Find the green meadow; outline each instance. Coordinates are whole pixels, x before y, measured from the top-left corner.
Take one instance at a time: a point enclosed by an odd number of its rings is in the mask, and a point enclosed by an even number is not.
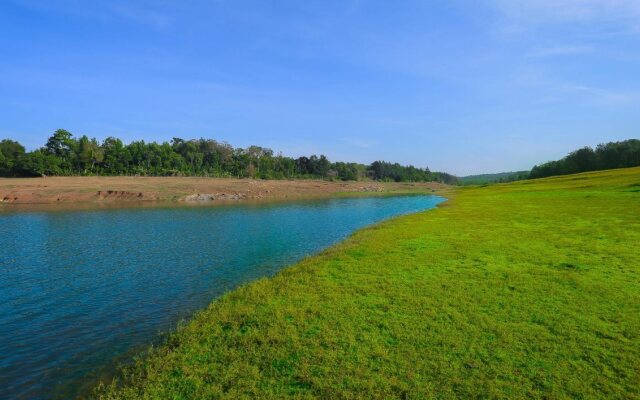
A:
[[[119,381],[98,389],[98,396],[111,399],[282,398],[368,399],[373,398],[434,399],[463,398],[532,399],[640,399],[640,167],[451,190],[446,196],[450,199],[437,209],[394,219],[358,232],[343,243],[307,259],[270,278],[253,282],[220,298],[179,328],[162,346],[154,348],[125,370]]]

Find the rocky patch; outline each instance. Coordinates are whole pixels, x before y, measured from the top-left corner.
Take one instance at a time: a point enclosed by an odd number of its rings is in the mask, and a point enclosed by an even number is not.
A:
[[[7,194],[9,195],[4,196],[0,202],[5,203],[12,203],[17,201],[18,199],[18,197],[16,195],[12,194]]]
[[[102,191],[97,191],[96,194],[98,200],[156,200],[157,198],[155,195],[141,192],[119,191],[117,190],[106,190]]]
[[[204,202],[224,200],[236,200],[247,199],[248,197],[246,193],[217,193],[213,194],[195,194],[189,195],[183,198],[183,201],[188,202]]]
[[[385,190],[381,187],[377,186],[363,186],[365,187],[361,187],[357,190],[360,192],[382,192]]]

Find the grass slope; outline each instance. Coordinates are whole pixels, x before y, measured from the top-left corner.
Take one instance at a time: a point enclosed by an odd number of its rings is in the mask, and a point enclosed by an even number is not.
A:
[[[298,264],[269,279],[263,279],[236,290],[211,304],[135,367],[127,371],[125,386],[102,389],[104,398],[324,398],[640,398],[640,167],[459,190],[448,203],[436,210],[398,218],[359,232],[342,244]]]

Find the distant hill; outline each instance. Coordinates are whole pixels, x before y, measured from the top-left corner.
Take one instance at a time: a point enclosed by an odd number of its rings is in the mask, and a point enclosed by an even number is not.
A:
[[[458,178],[458,182],[462,185],[479,185],[493,183],[511,182],[512,181],[527,179],[529,176],[530,171],[516,171],[514,172],[505,172],[501,173],[489,174],[471,175]]]

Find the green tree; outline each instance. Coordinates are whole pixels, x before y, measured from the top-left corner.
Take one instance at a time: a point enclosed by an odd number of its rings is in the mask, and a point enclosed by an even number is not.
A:
[[[72,134],[64,129],[57,129],[54,133],[48,140],[45,146],[46,150],[49,154],[53,154],[61,158],[68,157],[72,150],[74,146],[74,142],[72,138]]]
[[[569,174],[597,170],[640,166],[640,140],[634,139],[618,142],[612,142],[598,145],[595,151],[589,147],[586,147],[570,153],[565,157],[556,161],[551,161],[534,167],[531,171],[530,178],[540,178],[549,176]]]
[[[11,176],[15,173],[14,169],[17,162],[19,158],[25,154],[25,148],[19,143],[15,141],[7,139],[3,139],[5,140],[0,141],[0,176]]]
[[[104,158],[104,149],[99,144],[95,138],[90,139],[84,134],[78,141],[77,152],[77,158],[79,170],[81,170],[83,174],[87,174],[88,172],[93,173],[96,165],[103,162]]]
[[[120,175],[130,173],[129,169],[130,155],[128,149],[126,148],[121,140],[113,137],[107,137],[103,142],[101,147],[104,154],[102,164],[103,172],[110,175]]]
[[[17,161],[16,168],[17,174],[21,176],[41,176],[52,175],[50,176],[62,175],[64,172],[61,166],[61,158],[40,149],[26,154]]]
[[[2,152],[0,152],[0,176],[10,176],[10,172],[12,169],[12,167]]]
[[[279,179],[299,177],[310,178],[353,180],[367,179],[403,181],[422,181],[435,180],[454,182],[456,177],[442,173],[431,173],[428,169],[424,169],[381,161],[377,161],[368,166],[357,163],[331,162],[325,155],[294,158],[274,154],[273,150],[259,146],[250,146],[246,148],[233,148],[230,144],[205,138],[186,140],[176,137],[169,142],[154,142],[134,141],[127,145],[117,138],[108,136],[100,145],[95,138],[91,139],[85,135],[76,140],[69,131],[59,129],[54,132],[42,149],[27,153],[17,142],[6,140],[0,142],[0,174],[5,176],[12,175],[32,176],[43,175],[83,175],[87,174],[108,175],[180,175],[252,177],[264,179]],[[634,160],[635,153],[615,150],[626,160]]]
[[[59,167],[63,174],[72,174],[74,170],[73,165],[73,159],[76,153],[77,143],[73,138],[71,133],[63,129],[57,129],[54,133],[48,140],[45,146],[45,150],[48,155],[54,155],[60,159]]]

